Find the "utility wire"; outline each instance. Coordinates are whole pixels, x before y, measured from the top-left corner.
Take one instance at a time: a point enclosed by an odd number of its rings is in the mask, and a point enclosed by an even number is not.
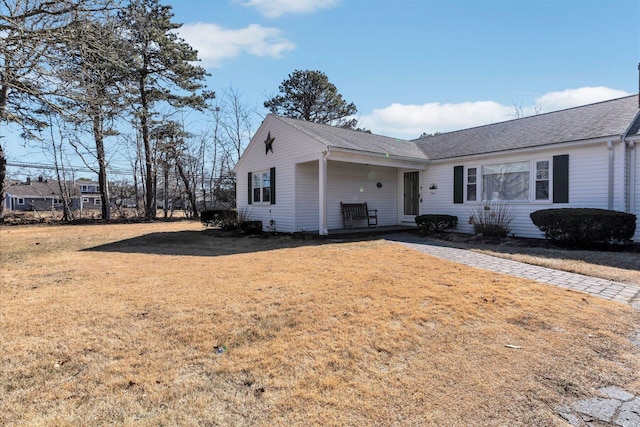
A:
[[[56,170],[56,166],[48,164],[38,163],[7,162],[6,165],[15,167],[30,168],[52,170]],[[65,167],[65,169],[75,172],[96,173],[95,171],[87,167],[79,167],[71,166],[69,167]],[[130,174],[130,171],[124,171],[116,169],[108,169],[111,173],[115,174],[124,175]]]

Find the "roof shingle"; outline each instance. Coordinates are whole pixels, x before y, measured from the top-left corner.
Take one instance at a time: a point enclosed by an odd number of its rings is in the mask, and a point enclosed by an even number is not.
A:
[[[631,126],[634,121],[638,122],[638,99],[636,95],[558,111],[452,132],[415,140],[431,160],[489,153],[507,150],[536,147],[566,142],[580,141],[603,137],[619,137],[629,129],[637,134],[639,128]]]
[[[581,141],[605,137],[618,138],[628,130],[630,135],[637,135],[640,131],[640,118],[638,104],[638,96],[634,95],[608,101],[532,116],[416,139],[410,141],[277,116],[275,117],[329,147],[424,160],[435,160],[490,153],[517,149],[538,147],[567,142]]]

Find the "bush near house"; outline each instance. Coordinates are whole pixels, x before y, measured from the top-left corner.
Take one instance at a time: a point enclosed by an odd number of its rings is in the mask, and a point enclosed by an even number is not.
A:
[[[243,212],[239,214],[234,210],[206,210],[201,212],[200,216],[202,224],[206,227],[219,228],[224,231],[237,231],[249,235],[262,233],[263,229],[261,221],[255,221],[249,220],[247,215]]]
[[[424,215],[416,216],[415,221],[420,230],[428,233],[437,232],[441,232],[449,230],[453,230],[457,227],[458,221],[457,216],[442,214],[428,214]]]
[[[250,235],[257,234],[261,234],[263,231],[262,221],[241,221],[239,224],[239,229],[246,234]]]
[[[507,237],[511,230],[509,225],[516,215],[516,211],[507,202],[501,201],[485,201],[485,202],[475,205],[469,216],[469,223],[473,227],[475,234],[490,237]]]
[[[238,216],[236,210],[205,210],[200,213],[201,218],[201,222],[207,227],[219,227],[224,230],[231,230],[237,228],[238,224]]]
[[[530,214],[531,221],[544,233],[545,237],[555,243],[566,246],[608,246],[627,245],[632,243],[636,228],[636,215],[617,211],[592,208],[563,208],[559,209],[548,209],[536,211]]]

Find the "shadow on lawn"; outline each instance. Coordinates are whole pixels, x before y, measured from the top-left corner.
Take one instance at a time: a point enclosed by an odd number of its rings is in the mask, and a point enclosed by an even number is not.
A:
[[[82,251],[101,252],[133,253],[163,255],[194,256],[220,256],[241,254],[318,245],[342,243],[365,239],[369,237],[356,238],[352,237],[346,238],[323,239],[306,236],[296,236],[281,234],[266,234],[254,236],[238,235],[226,235],[215,230],[161,232],[148,234],[86,249]]]

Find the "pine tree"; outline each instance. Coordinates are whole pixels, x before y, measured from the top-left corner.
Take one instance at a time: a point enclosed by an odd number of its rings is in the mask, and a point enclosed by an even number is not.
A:
[[[295,70],[279,87],[280,95],[275,96],[264,103],[265,107],[269,109],[272,113],[307,121],[354,129],[357,125],[357,119],[347,119],[358,111],[354,103],[347,103],[338,92],[336,86],[329,82],[328,77],[322,71],[305,71]]]

